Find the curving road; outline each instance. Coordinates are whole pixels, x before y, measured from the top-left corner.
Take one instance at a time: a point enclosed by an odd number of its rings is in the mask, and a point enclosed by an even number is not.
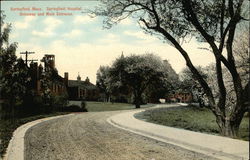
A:
[[[25,135],[25,151],[24,156],[26,160],[86,160],[160,160],[190,160],[213,159],[204,155],[190,151],[168,144],[160,142],[119,129],[109,124],[106,120],[109,116],[122,112],[120,111],[115,111],[113,112],[93,112],[77,114],[43,122],[29,129]]]

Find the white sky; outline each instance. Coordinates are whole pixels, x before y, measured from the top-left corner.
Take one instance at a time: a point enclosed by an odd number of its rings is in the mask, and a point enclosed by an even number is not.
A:
[[[95,84],[96,78],[96,73],[100,65],[109,65],[123,52],[125,56],[132,54],[143,54],[148,52],[156,54],[162,58],[168,60],[177,73],[181,71],[185,66],[185,62],[178,51],[174,48],[155,37],[144,33],[135,20],[131,19],[126,19],[119,24],[108,30],[103,28],[102,17],[90,18],[89,16],[78,11],[71,12],[73,16],[20,16],[18,11],[11,11],[11,8],[17,8],[26,7],[30,8],[34,7],[43,9],[40,11],[27,11],[22,13],[38,13],[47,12],[46,7],[81,7],[82,9],[86,9],[92,8],[98,4],[94,1],[62,1],[58,2],[54,1],[1,1],[1,7],[4,11],[6,15],[5,21],[12,24],[11,42],[18,42],[18,48],[17,53],[24,51],[34,51],[35,55],[30,55],[29,59],[41,59],[44,54],[55,54],[56,66],[61,76],[65,72],[69,72],[70,79],[76,79],[79,72],[83,80],[88,76],[91,82]],[[206,45],[198,43],[194,40],[192,40],[188,43],[184,43],[183,46],[189,54],[194,64],[204,66],[210,63],[214,60],[212,54],[205,50],[197,49],[200,47],[206,47]],[[18,58],[21,55],[17,54]],[[70,11],[62,11],[66,12]]]

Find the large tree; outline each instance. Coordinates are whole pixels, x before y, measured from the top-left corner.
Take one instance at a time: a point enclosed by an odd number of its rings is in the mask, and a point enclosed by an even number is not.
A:
[[[178,74],[176,73],[168,61],[169,60],[163,60],[163,69],[165,73],[167,80],[162,83],[157,83],[153,85],[149,86],[148,90],[147,91],[147,97],[149,98],[149,102],[152,103],[157,103],[161,102],[159,100],[166,97],[168,93],[172,92],[179,84],[180,83]]]
[[[179,51],[185,60],[188,67],[196,79],[202,87],[208,98],[211,109],[215,116],[222,135],[233,137],[236,136],[243,116],[247,108],[245,104],[243,88],[242,82],[236,67],[233,49],[233,45],[236,29],[238,24],[246,19],[243,14],[244,9],[244,5],[248,5],[249,1],[245,0],[210,0],[206,1],[202,0],[102,0],[102,5],[93,12],[97,15],[106,17],[104,21],[107,27],[111,27],[127,17],[132,17],[137,19],[146,32],[159,34]],[[184,38],[188,36],[194,36],[200,41],[206,42],[210,47],[215,59],[215,63],[217,82],[219,90],[219,99],[216,101],[212,91],[208,84],[193,64],[187,51],[179,43],[181,38]],[[234,106],[232,106],[230,112],[227,112],[226,99],[227,93],[223,79],[222,66],[224,65],[229,72],[232,78],[236,98],[236,102]]]
[[[23,103],[23,99],[27,91],[27,84],[29,80],[28,73],[28,69],[24,62],[21,58],[17,59],[16,57],[16,53],[17,43],[9,43],[9,36],[11,29],[11,25],[4,22],[5,15],[4,15],[2,11],[1,12],[1,26],[0,47],[1,47],[0,54],[0,98],[3,102],[3,112],[1,113],[11,114],[12,121],[15,118],[16,114],[16,106],[17,106]],[[2,115],[5,116],[2,118],[6,118],[6,115]],[[7,118],[9,118],[10,115],[7,115]]]
[[[130,56],[117,58],[116,60],[111,67],[109,72],[110,80],[112,86],[120,91],[128,93],[132,93],[133,97],[134,97],[134,101],[136,108],[140,108],[140,106],[143,102],[143,101],[142,97],[146,90],[153,86],[155,86],[164,85],[167,78],[167,77],[164,66],[162,60],[158,57],[151,54],[146,54],[144,55],[132,55]]]
[[[109,66],[100,66],[97,72],[96,77],[97,75],[96,80],[97,78],[96,83],[97,87],[99,88],[102,93],[104,93],[105,97],[104,96],[104,101],[106,102],[110,101],[111,92],[110,88],[109,79],[110,78],[109,74],[109,70],[110,70]]]

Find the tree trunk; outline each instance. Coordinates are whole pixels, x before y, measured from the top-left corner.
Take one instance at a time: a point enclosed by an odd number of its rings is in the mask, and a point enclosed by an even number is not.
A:
[[[136,96],[135,97],[135,106],[136,108],[140,108],[141,101],[139,100],[141,99],[138,95]]]
[[[236,137],[236,132],[238,131],[235,131],[233,127],[230,123],[231,122],[227,120],[224,124],[220,124],[222,125],[221,129],[221,133],[223,136],[232,137]]]
[[[199,107],[202,108],[204,107],[204,105],[202,100],[199,96],[198,103],[199,101]]]
[[[220,134],[224,136],[235,138],[238,136],[238,133],[241,122],[244,116],[244,110],[240,111],[242,112],[238,112],[238,114],[233,113],[227,116],[222,116],[224,115],[218,116],[216,116],[216,121],[218,125],[220,130]]]
[[[138,103],[136,103],[136,108],[140,108],[140,104]]]
[[[157,21],[158,24],[154,27],[150,26],[144,21],[143,21],[148,29],[152,29],[160,33],[174,45],[177,50],[181,53],[185,60],[188,67],[193,74],[195,78],[203,88],[206,95],[209,101],[209,106],[210,104],[211,109],[215,116],[220,129],[221,134],[227,136],[232,137],[236,137],[238,132],[239,126],[244,114],[245,106],[244,108],[243,91],[241,81],[235,65],[232,51],[232,47],[236,24],[239,22],[236,18],[235,24],[229,27],[229,34],[227,43],[228,61],[222,54],[222,49],[224,45],[224,41],[223,36],[221,40],[220,48],[217,47],[214,40],[214,37],[210,36],[202,26],[199,22],[195,13],[193,12],[191,2],[189,1],[184,1],[184,10],[190,15],[189,20],[194,26],[197,29],[210,45],[213,50],[214,55],[216,59],[217,82],[219,89],[220,94],[219,101],[220,102],[216,102],[213,94],[211,89],[208,84],[202,76],[194,66],[189,56],[185,50],[181,46],[172,35],[168,33],[165,29],[161,27],[160,22],[161,21]],[[229,117],[226,113],[226,108],[225,104],[227,94],[225,88],[222,71],[221,62],[223,63],[232,75],[237,101],[236,106],[232,110]],[[240,19],[240,15],[237,15],[239,19]],[[242,6],[239,4],[239,8]],[[227,31],[224,32],[227,33]]]
[[[227,118],[223,121],[217,122],[220,128],[220,131],[221,135],[229,137],[236,138],[238,135],[239,125],[235,125],[237,124],[231,121]],[[236,123],[239,124],[241,123]]]
[[[134,96],[135,100],[134,98],[135,106],[136,108],[140,108],[141,102],[141,95],[138,91],[134,91]]]

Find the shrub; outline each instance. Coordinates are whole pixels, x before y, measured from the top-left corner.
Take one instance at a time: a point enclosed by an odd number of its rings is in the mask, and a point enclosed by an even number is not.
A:
[[[65,112],[87,112],[87,109],[84,107],[76,105],[71,105],[67,107],[64,107],[63,110]]]
[[[64,108],[63,111],[68,112],[80,112],[81,111],[81,107],[77,105],[71,105],[69,106]]]
[[[81,103],[81,108],[83,112],[88,112],[86,107],[86,103],[87,102],[83,101]]]

